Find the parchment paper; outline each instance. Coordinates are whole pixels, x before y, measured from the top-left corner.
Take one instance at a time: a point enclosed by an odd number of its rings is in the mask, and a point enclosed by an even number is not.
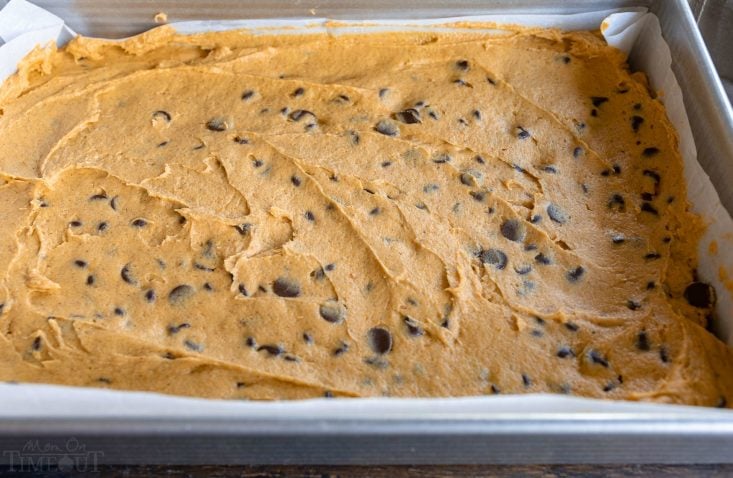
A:
[[[299,27],[298,31],[339,33],[361,31],[446,29],[437,25],[458,21],[479,21],[572,29],[601,29],[608,43],[628,53],[632,69],[646,72],[654,89],[660,92],[669,117],[679,134],[689,198],[694,210],[707,220],[708,228],[699,245],[699,273],[702,279],[713,284],[718,293],[716,333],[733,347],[733,293],[723,285],[722,275],[727,272],[733,278],[733,220],[721,203],[715,189],[699,163],[680,88],[671,69],[671,53],[662,36],[658,18],[643,8],[630,8],[569,15],[492,15],[422,20],[374,20],[367,26],[359,22],[339,22],[339,27],[328,26],[325,18],[185,22],[172,24],[181,34],[246,28],[262,34],[293,33],[292,27]],[[401,418],[456,417],[537,413],[630,413],[730,415],[731,411],[664,405],[585,399],[542,394],[511,396],[492,396],[444,399],[396,399],[384,398],[341,400],[318,399],[301,401],[264,403],[180,398],[151,393],[127,392],[46,385],[0,384],[0,417],[44,416],[113,417],[167,416],[204,417],[248,416],[280,418]],[[62,46],[76,34],[60,18],[24,0],[12,0],[0,12],[0,83],[13,73],[18,62],[35,47],[54,42]],[[717,242],[717,253],[712,253],[711,242]]]

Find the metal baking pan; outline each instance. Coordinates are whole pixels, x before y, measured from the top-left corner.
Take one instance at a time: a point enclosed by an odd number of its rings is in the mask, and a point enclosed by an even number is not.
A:
[[[221,417],[191,416],[183,409],[165,417],[111,419],[52,417],[0,420],[0,464],[14,464],[16,471],[29,471],[27,460],[23,469],[18,457],[40,455],[49,464],[91,472],[100,464],[226,464],[326,464],[637,463],[733,463],[733,413],[672,407],[663,415],[631,410],[607,413],[510,413],[442,414],[437,410],[426,412],[406,412],[391,418],[330,417],[290,418],[269,415],[258,417]],[[644,6],[657,15],[674,59],[673,69],[682,89],[701,164],[711,178],[727,210],[733,209],[733,113],[686,0],[485,0],[481,1],[407,0],[314,0],[241,2],[237,0],[198,1],[192,0],[109,1],[87,0],[35,0],[36,4],[64,18],[74,30],[91,36],[124,37],[153,27],[153,14],[164,10],[171,21],[210,19],[309,17],[315,8],[319,16],[344,19],[442,17],[495,13],[575,13],[625,7]]]

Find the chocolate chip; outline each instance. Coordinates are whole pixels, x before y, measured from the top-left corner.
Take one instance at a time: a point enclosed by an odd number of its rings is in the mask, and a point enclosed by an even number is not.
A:
[[[95,194],[89,197],[89,200],[92,201],[96,201],[107,200],[108,198],[107,194],[105,193],[98,193],[100,194]]]
[[[298,87],[292,92],[290,96],[293,97],[299,97],[303,95],[305,91],[304,88],[300,87]]]
[[[206,128],[211,131],[217,132],[221,132],[226,131],[229,127],[225,119],[221,118],[213,118],[206,123]]]
[[[178,305],[184,302],[188,298],[193,295],[195,291],[193,287],[186,284],[181,285],[177,286],[170,291],[168,295],[168,301],[174,305]]]
[[[567,322],[565,323],[564,324],[565,328],[573,332],[575,332],[579,330],[579,326],[576,324],[572,322]]]
[[[233,226],[237,231],[240,235],[244,236],[249,234],[253,225],[250,223],[244,223],[242,224]]]
[[[481,112],[478,110],[473,110],[471,113],[475,120],[481,120]]]
[[[526,374],[522,374],[522,381],[524,386],[526,387],[530,387],[532,383],[532,382],[531,378],[527,375]]]
[[[483,157],[479,155],[478,155],[474,157],[474,161],[478,163],[479,164],[485,164],[485,161]]]
[[[76,228],[76,227],[80,227],[82,226],[82,222],[77,220],[74,220],[69,223],[69,226]]]
[[[321,317],[325,320],[330,323],[339,323],[344,320],[345,316],[345,310],[343,306],[338,302],[334,300],[330,300],[320,305],[319,309],[319,313]]]
[[[299,109],[292,112],[287,116],[291,121],[298,122],[305,118],[309,116],[316,119],[316,116],[312,111]]]
[[[598,107],[604,103],[609,101],[609,98],[605,97],[596,96],[592,96],[591,99],[592,103],[594,107]]]
[[[573,151],[573,157],[577,159],[578,158],[582,155],[584,150],[583,149],[582,147],[578,146],[579,147],[575,147]]]
[[[531,332],[531,335],[535,337],[541,337],[543,336],[543,332],[541,330],[537,329],[533,329]]]
[[[479,202],[483,202],[485,198],[485,192],[479,191],[470,191],[469,194],[475,201]]]
[[[651,252],[644,255],[644,259],[649,260],[656,260],[661,258],[662,257],[661,254],[660,254],[656,252]]]
[[[94,276],[89,274],[86,280],[86,284],[90,286],[95,284],[96,280]]]
[[[489,264],[494,266],[497,270],[502,270],[506,267],[508,260],[507,255],[499,249],[491,248],[486,250],[481,250],[478,255],[480,260],[483,264]]]
[[[293,280],[283,277],[278,277],[274,282],[272,288],[273,292],[277,295],[281,297],[291,298],[299,296],[301,292],[299,284]]]
[[[413,108],[411,108],[400,112],[394,113],[393,118],[396,120],[406,124],[414,124],[421,123],[420,115],[419,111]],[[386,132],[382,134],[387,134]]]
[[[588,354],[589,359],[594,363],[603,366],[604,368],[608,368],[609,364],[606,358],[605,358],[597,351],[593,349],[591,349]]]
[[[249,336],[245,339],[245,345],[252,348],[255,348],[257,344],[255,338],[250,336]]]
[[[523,240],[526,233],[522,224],[518,220],[514,219],[508,219],[503,222],[500,227],[500,231],[503,237],[511,241],[518,242]]]
[[[108,224],[106,221],[102,221],[97,225],[97,229],[99,232],[103,232],[107,230],[108,228]]]
[[[521,264],[523,265],[516,266],[515,265],[514,270],[517,274],[521,275],[525,275],[531,272],[533,267],[529,264]]]
[[[654,207],[648,202],[643,202],[641,208],[642,211],[649,213],[653,215],[657,216],[659,215],[658,210]]]
[[[302,334],[302,337],[305,343],[307,344],[311,344],[315,341],[314,340],[311,334],[306,332]]]
[[[153,289],[149,289],[145,291],[145,300],[149,302],[155,302],[155,292]]]
[[[553,203],[550,203],[547,207],[547,213],[551,220],[557,223],[562,224],[566,223],[569,217],[560,207]]]
[[[264,350],[270,356],[277,356],[281,355],[284,351],[284,349],[278,345],[267,344],[259,346],[256,350],[259,352]]]
[[[375,125],[374,129],[381,134],[393,137],[399,136],[399,128],[391,122],[387,120],[381,120]]]
[[[241,98],[244,101],[246,101],[252,98],[255,94],[256,93],[252,90],[246,90],[242,93]]]
[[[709,284],[701,282],[693,282],[686,287],[684,293],[684,297],[689,304],[697,308],[704,308],[702,309],[711,308],[716,302],[716,293],[714,287]]]
[[[552,165],[546,165],[542,167],[542,170],[548,173],[555,174],[558,172],[556,166]]]
[[[636,341],[636,348],[642,351],[650,351],[650,345],[648,337],[647,332],[643,330],[638,333]]]
[[[433,157],[432,161],[437,164],[442,164],[447,163],[451,161],[451,156],[445,153],[440,153]]]
[[[408,316],[404,316],[402,320],[403,320],[407,329],[408,334],[414,337],[418,337],[424,334],[425,332],[418,322]]]
[[[572,358],[576,356],[573,350],[568,346],[562,346],[557,352],[557,357],[562,358],[568,358],[568,357]]]
[[[167,112],[162,110],[159,110],[154,112],[152,116],[154,120],[155,119],[160,119],[166,122],[170,122],[172,119],[171,115]]]
[[[74,265],[80,268],[86,268],[88,265],[89,264],[85,261],[81,260],[75,260],[74,263]]]
[[[542,218],[538,213],[530,218],[530,222],[533,224],[537,224],[541,222]]]
[[[534,258],[537,263],[544,265],[550,265],[553,261],[548,257],[542,253],[538,253]]]
[[[624,198],[620,194],[614,193],[609,200],[607,205],[609,209],[615,210],[621,212],[625,212],[625,202]]]
[[[338,356],[342,355],[348,351],[349,347],[349,346],[346,342],[341,342],[341,344],[337,348],[332,351],[332,355],[334,356]]]
[[[644,121],[644,118],[641,117],[637,115],[633,115],[631,119],[631,123],[632,129],[634,132],[638,132],[641,125]]]
[[[311,222],[315,222],[315,215],[310,211],[306,211],[304,214],[305,219]]]
[[[466,60],[460,60],[455,63],[456,68],[460,70],[465,71],[469,70],[470,66],[469,62]]]
[[[380,88],[378,94],[381,99],[389,93],[389,89],[387,88]]]
[[[137,282],[133,276],[130,269],[130,264],[126,264],[120,271],[120,275],[123,281],[129,284],[135,285]]]
[[[568,271],[566,275],[566,279],[570,282],[577,282],[584,275],[585,271],[585,269],[581,266],[579,266],[574,269],[570,271]]]
[[[628,300],[627,303],[627,308],[628,308],[633,311],[635,311],[641,308],[641,304],[639,302],[632,300]]]
[[[110,207],[115,211],[117,211],[118,207],[118,203],[119,199],[117,195],[110,200]]]
[[[257,168],[261,167],[264,163],[262,160],[258,159],[254,159],[253,158],[252,163],[255,168]]]
[[[568,64],[572,61],[571,60],[570,56],[564,55],[560,57],[560,59],[564,64]]]
[[[664,363],[668,363],[669,359],[666,347],[662,346],[659,350],[659,354],[660,360]]]
[[[517,138],[523,140],[528,138],[532,135],[527,130],[520,126],[517,126],[515,131]]]
[[[138,228],[142,228],[146,226],[148,224],[146,220],[141,218],[140,218],[133,220],[131,223],[131,225]]]
[[[192,326],[188,323],[184,323],[186,322],[180,324],[168,326],[167,331],[169,335],[174,335],[181,331],[181,330],[190,328]]]
[[[645,157],[652,157],[658,154],[661,151],[656,147],[648,147],[643,150],[642,155]]]
[[[367,338],[370,348],[377,354],[383,355],[391,351],[393,344],[391,333],[387,329],[380,327],[373,327],[367,333]]]

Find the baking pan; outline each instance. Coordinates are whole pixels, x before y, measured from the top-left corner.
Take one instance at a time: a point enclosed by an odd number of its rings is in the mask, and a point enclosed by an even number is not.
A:
[[[268,414],[256,417],[188,415],[183,407],[166,416],[105,419],[86,417],[45,416],[0,420],[0,463],[12,464],[17,471],[30,471],[21,457],[38,456],[41,464],[92,471],[100,464],[200,464],[204,463],[317,464],[639,463],[733,463],[733,412],[673,406],[664,414],[646,412],[643,406],[602,413],[583,413],[580,399],[577,413],[542,412],[449,414],[441,413],[438,405],[414,411],[403,409],[388,417],[375,418],[339,413],[332,416],[292,417]],[[333,0],[285,2],[269,1],[240,2],[236,0],[202,1],[78,0],[71,2],[39,0],[35,3],[63,17],[78,32],[95,36],[120,37],[148,29],[156,12],[165,11],[172,22],[185,20],[322,16],[339,19],[443,17],[498,13],[577,13],[642,5],[657,15],[674,59],[673,69],[682,89],[701,165],[710,176],[727,210],[733,212],[733,188],[727,187],[733,180],[733,113],[686,0],[491,1],[359,1]]]

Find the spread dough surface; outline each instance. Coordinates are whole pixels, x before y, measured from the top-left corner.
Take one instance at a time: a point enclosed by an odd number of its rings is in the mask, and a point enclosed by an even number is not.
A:
[[[511,29],[491,35],[468,27],[459,32],[254,36],[242,31],[183,36],[165,26],[121,43],[78,37],[62,50],[38,49],[0,89],[0,379],[154,391],[206,397],[276,399],[330,396],[447,396],[545,392],[726,407],[733,403],[733,352],[706,330],[715,292],[695,276],[696,248],[703,221],[689,212],[677,139],[661,103],[650,94],[643,75],[629,73],[623,56],[592,32]]]

